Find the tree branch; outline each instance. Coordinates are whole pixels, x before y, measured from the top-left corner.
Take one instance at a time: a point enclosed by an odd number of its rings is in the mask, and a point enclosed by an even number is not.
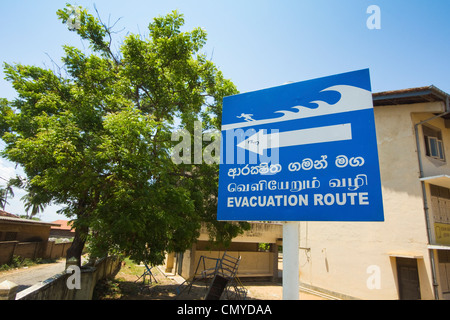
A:
[[[103,27],[109,38],[109,40],[108,44],[105,48],[107,52],[105,53],[109,54],[116,64],[116,65],[120,65],[121,63],[119,60],[112,51],[111,49],[112,39],[112,34],[114,33],[115,34],[120,32],[124,30],[125,28],[116,32],[111,31],[117,23],[122,19],[118,18],[111,27],[108,27],[102,20],[95,4],[94,3],[94,8],[97,14],[97,17]],[[109,20],[108,18],[108,22],[109,24]]]

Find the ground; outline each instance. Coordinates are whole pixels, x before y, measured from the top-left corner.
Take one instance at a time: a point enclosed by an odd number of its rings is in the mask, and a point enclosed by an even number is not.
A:
[[[200,282],[193,285],[191,290],[184,290],[179,296],[176,289],[181,289],[180,284],[185,280],[179,276],[173,276],[167,275],[162,272],[162,267],[153,267],[152,272],[157,282],[152,278],[151,284],[147,275],[145,285],[139,276],[143,274],[145,266],[141,265],[137,265],[128,260],[125,260],[120,270],[114,279],[101,281],[97,285],[94,295],[94,299],[109,300],[171,300],[175,299],[184,300],[200,300],[204,299],[206,292],[206,286]],[[64,259],[55,263],[31,266],[29,267],[0,272],[0,283],[6,280],[12,281],[19,285],[18,292],[34,284],[47,279],[59,273],[64,271],[65,263]],[[271,282],[243,281],[243,287],[247,290],[246,300],[282,300],[282,286],[281,282]],[[300,290],[300,300],[327,300],[329,297],[325,297]]]
[[[41,281],[43,281],[65,270],[65,259],[61,259],[54,263],[39,264],[27,267],[16,268],[11,270],[5,271],[0,272],[0,283],[6,280],[16,283],[18,286],[18,292],[27,288]]]
[[[167,276],[161,271],[163,267],[153,267],[151,270],[154,276],[150,284],[147,275],[145,285],[142,278],[138,280],[138,275],[142,275],[146,267],[133,265],[128,262],[124,264],[119,272],[113,280],[102,281],[97,287],[94,297],[95,299],[120,300],[172,300],[176,299],[183,300],[203,300],[208,289],[204,284],[199,282],[193,285],[191,289],[181,290],[186,287],[180,285],[184,279],[178,276]],[[247,281],[242,283],[247,293],[246,300],[282,300],[282,283],[270,282]],[[326,298],[313,294],[300,290],[300,300],[325,300]],[[182,293],[177,295],[177,289]],[[231,298],[235,299],[235,295]]]

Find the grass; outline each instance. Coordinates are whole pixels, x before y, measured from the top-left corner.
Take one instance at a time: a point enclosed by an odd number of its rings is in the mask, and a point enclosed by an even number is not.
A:
[[[114,279],[105,279],[98,282],[94,291],[93,300],[114,300],[125,299],[139,295],[142,288],[142,279],[138,283],[134,282],[141,276],[144,271],[144,267],[138,265],[127,257],[122,263],[121,269]]]
[[[126,258],[125,260],[124,258],[123,264],[121,269],[126,275],[139,277],[143,272],[144,267],[138,265],[134,262],[128,258]]]
[[[157,280],[156,284],[153,277],[150,284],[148,275],[144,285],[143,279],[139,277],[144,273],[145,267],[137,264],[128,259],[125,259],[120,270],[117,274],[114,279],[103,280],[98,282],[94,292],[93,300],[171,300],[176,298],[176,290],[179,285],[176,281],[167,277],[157,268],[152,268],[152,272]]]
[[[44,259],[40,258],[34,259],[25,258],[18,256],[13,256],[13,257],[9,263],[7,264],[0,265],[0,271],[6,271],[18,268],[28,267],[40,264],[53,263],[57,260],[53,259]]]

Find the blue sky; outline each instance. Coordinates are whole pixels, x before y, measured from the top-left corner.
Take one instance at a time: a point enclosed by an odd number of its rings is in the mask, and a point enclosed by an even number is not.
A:
[[[450,51],[448,13],[450,9],[450,1],[446,0],[341,0],[257,0],[199,0],[141,1],[137,0],[119,1],[79,1],[69,3],[87,8],[93,13],[95,4],[103,21],[115,21],[121,17],[115,28],[123,31],[115,36],[118,47],[126,32],[148,34],[147,26],[153,17],[166,14],[176,9],[185,15],[186,31],[199,26],[205,28],[208,34],[208,43],[202,50],[222,70],[225,76],[233,81],[242,93],[279,85],[291,81],[301,81],[361,69],[370,68],[373,92],[433,85],[450,94]],[[42,1],[26,0],[0,1],[0,62],[28,64],[52,68],[51,58],[59,64],[62,53],[61,45],[68,44],[83,49],[83,44],[80,39],[56,18],[56,10],[65,6],[65,1],[48,0]],[[377,5],[381,12],[381,29],[369,30],[365,24],[370,15],[366,11],[370,5]],[[0,70],[0,97],[12,99],[16,94]],[[20,214],[23,208],[20,198],[22,194],[18,191],[5,210]],[[0,160],[0,177],[7,178],[15,172],[13,164]],[[55,208],[49,208],[41,217],[45,222],[63,218],[55,215]]]

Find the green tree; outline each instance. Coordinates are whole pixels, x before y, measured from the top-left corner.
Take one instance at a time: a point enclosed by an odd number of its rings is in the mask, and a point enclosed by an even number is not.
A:
[[[36,193],[32,185],[27,180],[20,176],[16,176],[16,178],[11,178],[8,183],[9,188],[16,187],[22,189],[26,191],[25,195],[20,198],[24,203],[24,207],[27,215],[20,215],[20,217],[28,219],[33,219],[37,218],[36,215],[44,210],[51,200],[48,194],[40,193]]]
[[[0,205],[3,211],[4,209],[5,211],[6,204],[8,204],[8,202],[7,201],[9,196],[14,197],[14,193],[12,187],[13,186],[9,183],[4,187],[0,187]]]
[[[34,198],[32,193],[28,193],[21,197],[21,199],[24,203],[24,207],[26,212],[26,217],[27,219],[31,219],[44,210],[47,204],[38,201]]]
[[[171,151],[178,141],[171,141],[171,134],[176,127],[185,128],[192,132],[194,120],[202,120],[205,131],[220,127],[222,100],[224,96],[237,93],[236,88],[200,51],[206,42],[206,32],[200,28],[183,33],[184,17],[175,11],[163,17],[157,17],[148,25],[149,37],[129,33],[123,40],[119,50],[112,52],[114,30],[80,7],[77,18],[79,23],[73,30],[90,45],[88,54],[72,46],[64,46],[63,66],[54,71],[34,66],[4,64],[5,75],[17,92],[17,98],[11,101],[0,99],[0,131],[6,146],[2,156],[23,166],[35,205],[53,203],[66,205],[61,212],[74,221],[75,238],[66,258],[79,258],[87,240],[92,255],[97,256],[116,251],[129,255],[134,260],[161,264],[165,252],[179,252],[189,248],[198,236],[201,223],[206,221],[213,241],[227,243],[249,225],[244,223],[234,224],[216,221],[218,164],[175,164],[171,159]],[[56,12],[63,24],[74,17],[71,5]]]

